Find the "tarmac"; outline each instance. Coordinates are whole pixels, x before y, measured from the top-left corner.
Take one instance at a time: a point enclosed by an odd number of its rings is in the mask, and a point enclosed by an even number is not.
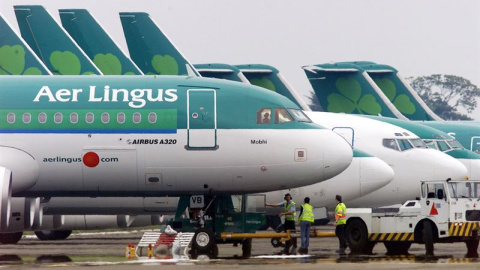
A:
[[[282,249],[272,247],[269,239],[253,239],[252,248],[252,256],[246,260],[242,258],[241,246],[235,247],[230,244],[219,245],[219,255],[217,259],[210,259],[204,255],[195,260],[184,258],[173,258],[164,254],[157,253],[154,258],[126,258],[126,246],[130,243],[137,244],[143,234],[140,230],[130,232],[94,233],[82,233],[72,234],[67,240],[49,241],[40,241],[33,235],[24,236],[17,245],[0,245],[0,268],[10,268],[33,269],[44,268],[67,269],[84,269],[94,267],[98,269],[124,269],[158,267],[165,269],[183,269],[187,268],[204,269],[246,269],[250,270],[254,267],[260,267],[264,270],[303,269],[339,269],[339,263],[342,269],[387,269],[391,270],[400,269],[430,269],[434,267],[440,269],[480,269],[480,259],[466,257],[466,247],[464,243],[442,244],[435,244],[435,256],[429,257],[424,255],[425,251],[424,246],[419,244],[413,244],[409,251],[409,255],[399,256],[392,256],[386,255],[386,250],[382,243],[376,245],[372,255],[337,255],[338,240],[334,238],[310,238],[309,256],[283,256],[273,255]]]

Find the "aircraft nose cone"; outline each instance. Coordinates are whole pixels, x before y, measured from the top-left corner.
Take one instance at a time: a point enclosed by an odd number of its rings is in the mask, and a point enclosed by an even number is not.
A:
[[[393,180],[395,175],[394,171],[387,163],[376,157],[368,157],[366,158],[361,158],[360,175],[360,192],[362,196],[377,190],[381,188],[389,183]]]
[[[326,138],[323,143],[324,150],[324,173],[325,179],[329,179],[339,174],[345,170],[349,166],[352,161],[353,157],[353,152],[351,147],[349,143],[342,137],[331,131],[327,131]]]
[[[436,180],[441,180],[449,178],[453,180],[464,180],[468,177],[468,172],[467,167],[458,160],[441,152],[437,151],[436,156],[434,160],[434,176]]]

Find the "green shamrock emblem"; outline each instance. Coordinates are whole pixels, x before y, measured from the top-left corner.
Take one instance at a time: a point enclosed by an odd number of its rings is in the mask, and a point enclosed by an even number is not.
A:
[[[22,45],[15,45],[11,46],[9,45],[5,45],[0,48],[0,75],[42,75],[42,71],[36,67],[28,67],[25,71],[25,51]]]
[[[164,75],[178,75],[179,71],[178,64],[176,60],[172,56],[168,55],[155,55],[152,59],[151,63],[153,67],[157,73],[155,74]],[[146,74],[149,75],[154,75],[155,73],[150,72]]]
[[[276,89],[275,85],[271,80],[267,78],[263,78],[259,79],[260,78],[255,78],[249,81],[253,85],[254,85],[265,88],[269,90],[276,91]]]
[[[377,102],[374,96],[370,94],[367,94],[362,96],[361,93],[362,92],[360,83],[354,78],[338,78],[335,85],[340,94],[336,93],[333,93],[327,96],[328,108],[326,109],[330,112],[336,112],[351,113],[357,110],[358,114],[362,114],[377,115],[381,113],[381,106]]]
[[[104,75],[121,75],[122,67],[121,63],[118,58],[114,55],[110,53],[104,54],[98,53],[100,54],[95,55],[95,56],[93,60],[94,64],[101,70]]]
[[[390,79],[386,78],[376,79],[374,80],[377,85],[400,112],[404,114],[410,115],[416,112],[416,107],[414,103],[412,103],[410,99],[407,95],[403,94],[396,96],[396,92],[397,90],[395,84]]]
[[[50,62],[54,69],[52,73],[56,75],[80,75],[81,71],[81,64],[79,59],[76,54],[69,51],[59,52],[61,51],[54,51],[50,56]],[[81,75],[90,75],[95,73],[91,71],[86,71]]]

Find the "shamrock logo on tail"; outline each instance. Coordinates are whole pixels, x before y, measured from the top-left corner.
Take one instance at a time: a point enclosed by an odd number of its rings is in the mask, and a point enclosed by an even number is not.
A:
[[[80,75],[81,71],[81,64],[78,56],[70,51],[66,51],[62,52],[58,51],[54,51],[50,56],[50,62],[54,69],[55,70],[51,72],[55,75]],[[91,71],[86,71],[81,75],[90,75],[95,73]]]
[[[148,71],[147,75],[153,75],[157,74],[162,75],[178,75],[179,71],[178,64],[174,57],[167,55],[161,56],[163,55],[155,55],[152,59],[151,63],[156,72],[157,73],[149,72]]]
[[[381,113],[381,106],[377,102],[374,96],[370,94],[361,95],[361,86],[357,79],[353,78],[338,78],[335,84],[336,88],[340,93],[333,93],[327,96],[328,106],[328,112],[336,112],[351,113],[357,110],[358,114],[362,114],[377,115]]]
[[[249,81],[253,85],[254,85],[265,88],[272,91],[276,91],[276,89],[275,85],[270,79],[264,78],[258,79],[260,78],[255,78]]]
[[[28,67],[25,71],[25,51],[23,46],[19,45],[15,45],[11,46],[9,45],[5,45],[0,48],[0,75],[42,75],[42,71],[36,67]]]
[[[407,95],[403,94],[396,96],[396,92],[397,90],[395,85],[393,81],[387,78],[380,79],[375,79],[374,81],[383,92],[399,111],[403,114],[411,115],[416,112],[416,107],[414,103],[412,103],[410,99]]]

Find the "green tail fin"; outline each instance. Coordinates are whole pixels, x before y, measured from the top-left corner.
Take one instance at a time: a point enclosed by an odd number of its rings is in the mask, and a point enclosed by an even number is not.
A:
[[[75,43],[67,33],[60,27],[49,13],[41,6],[23,5],[14,7],[21,34],[26,41],[53,74],[60,75],[85,75],[96,74],[101,75],[101,73],[93,63]]]
[[[61,9],[59,12],[62,24],[65,29],[87,55],[102,72],[105,75],[141,75],[143,74],[129,58],[125,55],[114,41],[87,10],[83,9]]]
[[[304,70],[320,103],[325,110],[329,112],[336,112],[353,114],[380,115],[393,118],[406,119],[394,106],[376,85],[363,68],[353,63],[331,63],[304,67]]]
[[[52,75],[45,66],[21,37],[18,36],[10,25],[0,13],[0,75]]]
[[[302,99],[293,89],[281,75],[277,69],[271,66],[260,64],[249,64],[247,65],[236,65],[237,68],[239,68],[251,84],[265,88],[276,92],[288,98],[295,103],[300,107],[305,110],[311,110],[310,108]]]
[[[204,77],[222,79],[233,81],[250,84],[249,82],[237,67],[231,65],[219,63],[212,63],[208,64],[195,64],[194,66],[203,78]]]
[[[399,75],[397,70],[391,66],[376,64],[372,62],[365,62],[359,63],[355,63],[365,69],[366,71],[376,84],[400,112],[406,117],[411,120],[416,120],[429,121],[433,120],[442,121],[442,119],[433,112],[403,78]]]
[[[132,59],[143,72],[147,75],[184,75],[199,76],[198,72],[178,50],[163,32],[150,17],[149,14],[141,12],[121,12],[120,16],[130,55]]]

